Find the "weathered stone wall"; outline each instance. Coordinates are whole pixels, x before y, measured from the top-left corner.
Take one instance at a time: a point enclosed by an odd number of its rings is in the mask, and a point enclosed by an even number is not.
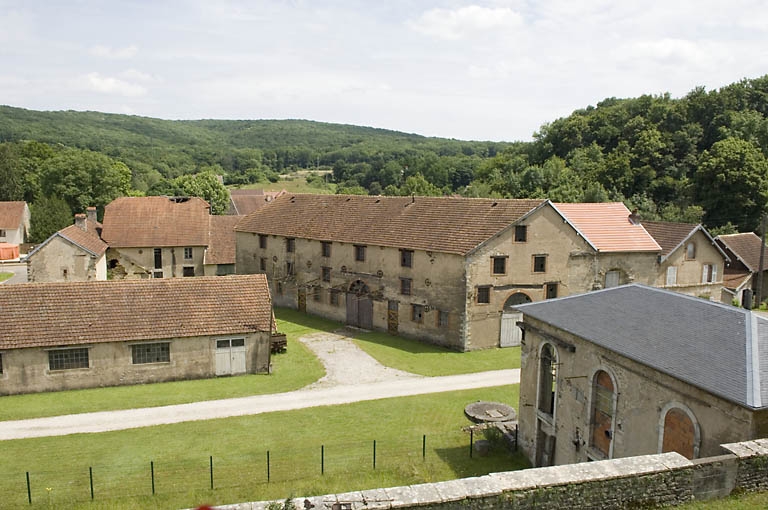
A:
[[[153,272],[158,271],[154,269],[154,247],[144,247],[142,248],[108,248],[106,256],[108,265],[113,269],[112,274],[114,279],[139,279],[152,277]],[[205,246],[192,246],[192,259],[184,259],[184,247],[162,247],[162,278],[168,278],[183,277],[184,267],[193,267],[195,276],[204,276],[203,259],[205,250]]]
[[[56,236],[32,256],[28,260],[28,277],[30,282],[54,282],[77,281],[106,280],[106,260],[103,255],[97,259],[60,236]]]
[[[412,508],[449,510],[516,509],[618,509],[676,505],[691,501],[725,497],[733,491],[768,491],[768,438],[740,443],[721,445],[728,454],[691,461],[676,453],[660,454],[491,474],[485,476],[410,486],[374,489],[306,498],[315,510],[346,510]],[[217,507],[232,510],[265,510],[270,502],[254,502]],[[297,508],[304,508],[305,498],[294,499]]]

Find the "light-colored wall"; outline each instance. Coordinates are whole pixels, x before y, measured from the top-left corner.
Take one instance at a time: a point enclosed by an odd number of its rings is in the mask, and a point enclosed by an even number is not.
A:
[[[652,285],[693,296],[703,297],[717,301],[721,301],[723,275],[725,261],[721,252],[715,248],[704,233],[698,231],[680,247],[669,255],[659,266],[658,275]],[[705,264],[715,265],[718,273],[713,283],[702,283],[702,271]],[[667,269],[671,266],[677,267],[677,283],[673,285],[666,285]],[[686,255],[687,245],[692,241],[696,247],[694,259],[688,259]]]
[[[108,267],[111,260],[116,260],[118,267],[112,270],[113,279],[128,279],[151,278],[154,270],[154,247],[144,247],[142,248],[109,248],[106,255]],[[190,261],[184,259],[184,247],[168,247],[162,248],[163,278],[183,277],[183,267],[192,266],[195,270],[195,276],[204,276],[203,260],[205,247],[199,246],[193,246],[193,257]]]
[[[0,395],[146,383],[173,380],[215,377],[216,338],[242,337],[246,338],[246,372],[251,373],[265,373],[269,371],[270,353],[270,333],[250,333],[250,334],[172,339],[168,340],[158,339],[157,342],[170,342],[170,363],[132,364],[132,344],[154,342],[127,342],[94,344],[81,347],[89,347],[89,369],[49,370],[48,351],[41,348],[14,349],[3,351],[3,372],[0,376]]]
[[[25,204],[20,224],[14,228],[5,228],[5,237],[0,237],[0,242],[19,245],[24,243],[29,235],[30,223],[30,211],[28,205]]]
[[[28,259],[28,277],[30,282],[52,282],[75,281],[106,280],[106,260],[104,255],[97,258],[59,236],[55,236]]]
[[[659,453],[660,435],[663,429],[662,410],[670,403],[682,404],[692,411],[699,425],[701,442],[699,456],[711,456],[720,454],[720,444],[753,439],[757,430],[752,411],[718,397],[529,317],[525,317],[526,330],[524,344],[521,348],[521,368],[520,399],[518,409],[520,447],[534,463],[536,456],[537,399],[541,346],[546,341],[555,347],[557,354],[557,391],[554,424],[556,437],[554,461],[557,465],[588,461],[592,386],[594,374],[599,370],[606,370],[613,378],[617,397],[614,417],[613,458]],[[570,352],[561,341],[573,345],[576,351]],[[765,432],[767,423],[763,423],[760,432]]]

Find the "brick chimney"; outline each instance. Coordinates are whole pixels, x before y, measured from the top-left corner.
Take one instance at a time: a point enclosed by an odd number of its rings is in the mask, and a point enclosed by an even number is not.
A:
[[[92,207],[87,207],[86,214],[88,223],[90,223],[92,227],[96,227],[95,226],[97,222],[97,214],[96,207],[90,206]]]
[[[79,213],[75,215],[75,225],[79,228],[84,231],[87,231],[86,216],[86,214],[80,213]]]

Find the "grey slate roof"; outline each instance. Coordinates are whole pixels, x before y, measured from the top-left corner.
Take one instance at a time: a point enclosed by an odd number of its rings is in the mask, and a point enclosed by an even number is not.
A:
[[[752,408],[768,408],[768,320],[747,310],[638,284],[633,284],[567,297],[516,306],[523,313],[574,335],[738,404]]]

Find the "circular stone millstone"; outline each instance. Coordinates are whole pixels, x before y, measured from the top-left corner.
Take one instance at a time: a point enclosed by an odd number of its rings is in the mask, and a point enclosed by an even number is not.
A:
[[[466,417],[474,423],[499,422],[514,421],[516,418],[516,412],[514,408],[503,403],[495,402],[477,401],[466,406],[464,412]]]

